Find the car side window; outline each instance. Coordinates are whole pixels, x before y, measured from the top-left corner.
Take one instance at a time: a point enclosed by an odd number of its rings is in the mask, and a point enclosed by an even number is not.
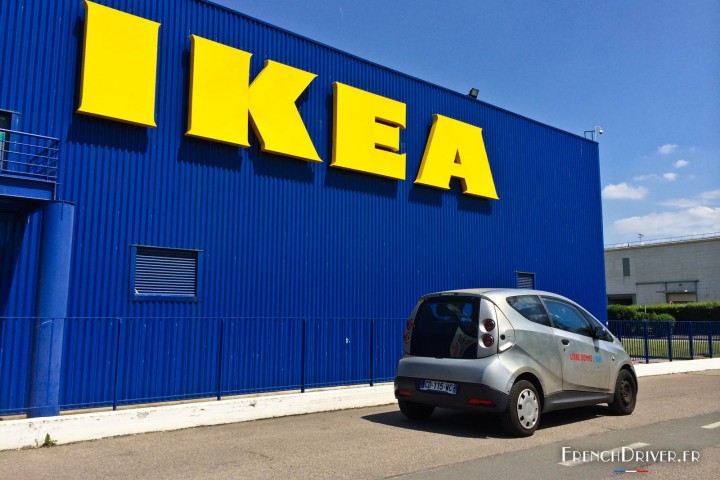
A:
[[[534,295],[524,295],[520,296],[508,297],[506,300],[510,306],[527,319],[535,323],[547,326],[552,326],[540,299]]]
[[[542,297],[545,305],[550,314],[553,326],[558,329],[590,337],[593,337],[592,328],[582,313],[575,307],[565,302],[555,299],[547,297]]]

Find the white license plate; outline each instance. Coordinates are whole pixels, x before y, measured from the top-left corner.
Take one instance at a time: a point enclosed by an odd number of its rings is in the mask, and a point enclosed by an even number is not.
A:
[[[457,384],[453,383],[431,380],[422,380],[419,385],[420,390],[427,391],[433,391],[451,394],[454,395],[457,393]]]

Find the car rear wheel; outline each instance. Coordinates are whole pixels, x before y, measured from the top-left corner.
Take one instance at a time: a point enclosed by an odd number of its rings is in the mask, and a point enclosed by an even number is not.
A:
[[[510,391],[508,403],[505,410],[501,415],[501,420],[503,428],[509,435],[521,437],[531,436],[535,431],[539,423],[540,415],[540,402],[535,386],[531,383],[524,380],[520,380],[514,384]]]
[[[637,390],[637,384],[632,374],[628,370],[624,369],[619,372],[616,382],[614,397],[612,403],[609,403],[610,410],[617,415],[630,415],[634,410],[636,402]]]
[[[428,418],[433,412],[435,408],[434,406],[420,404],[412,402],[404,401],[400,401],[398,402],[400,410],[405,417],[412,420],[422,420]]]

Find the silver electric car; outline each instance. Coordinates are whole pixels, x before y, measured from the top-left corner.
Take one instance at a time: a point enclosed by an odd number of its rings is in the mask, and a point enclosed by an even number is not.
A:
[[[571,300],[548,292],[514,289],[473,289],[435,293],[421,297],[406,325],[404,336],[404,353],[399,361],[394,388],[401,412],[410,419],[417,420],[429,417],[436,407],[498,412],[505,431],[512,436],[531,436],[536,429],[543,413],[555,410],[608,402],[611,412],[622,415],[630,414],[634,410],[638,388],[637,378],[630,358],[619,341],[593,316]]]

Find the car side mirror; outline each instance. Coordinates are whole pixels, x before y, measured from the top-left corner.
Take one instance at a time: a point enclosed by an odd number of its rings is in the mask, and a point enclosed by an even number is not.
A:
[[[602,338],[607,336],[603,327],[598,325],[598,326],[595,327],[594,332],[594,336],[597,338]]]

